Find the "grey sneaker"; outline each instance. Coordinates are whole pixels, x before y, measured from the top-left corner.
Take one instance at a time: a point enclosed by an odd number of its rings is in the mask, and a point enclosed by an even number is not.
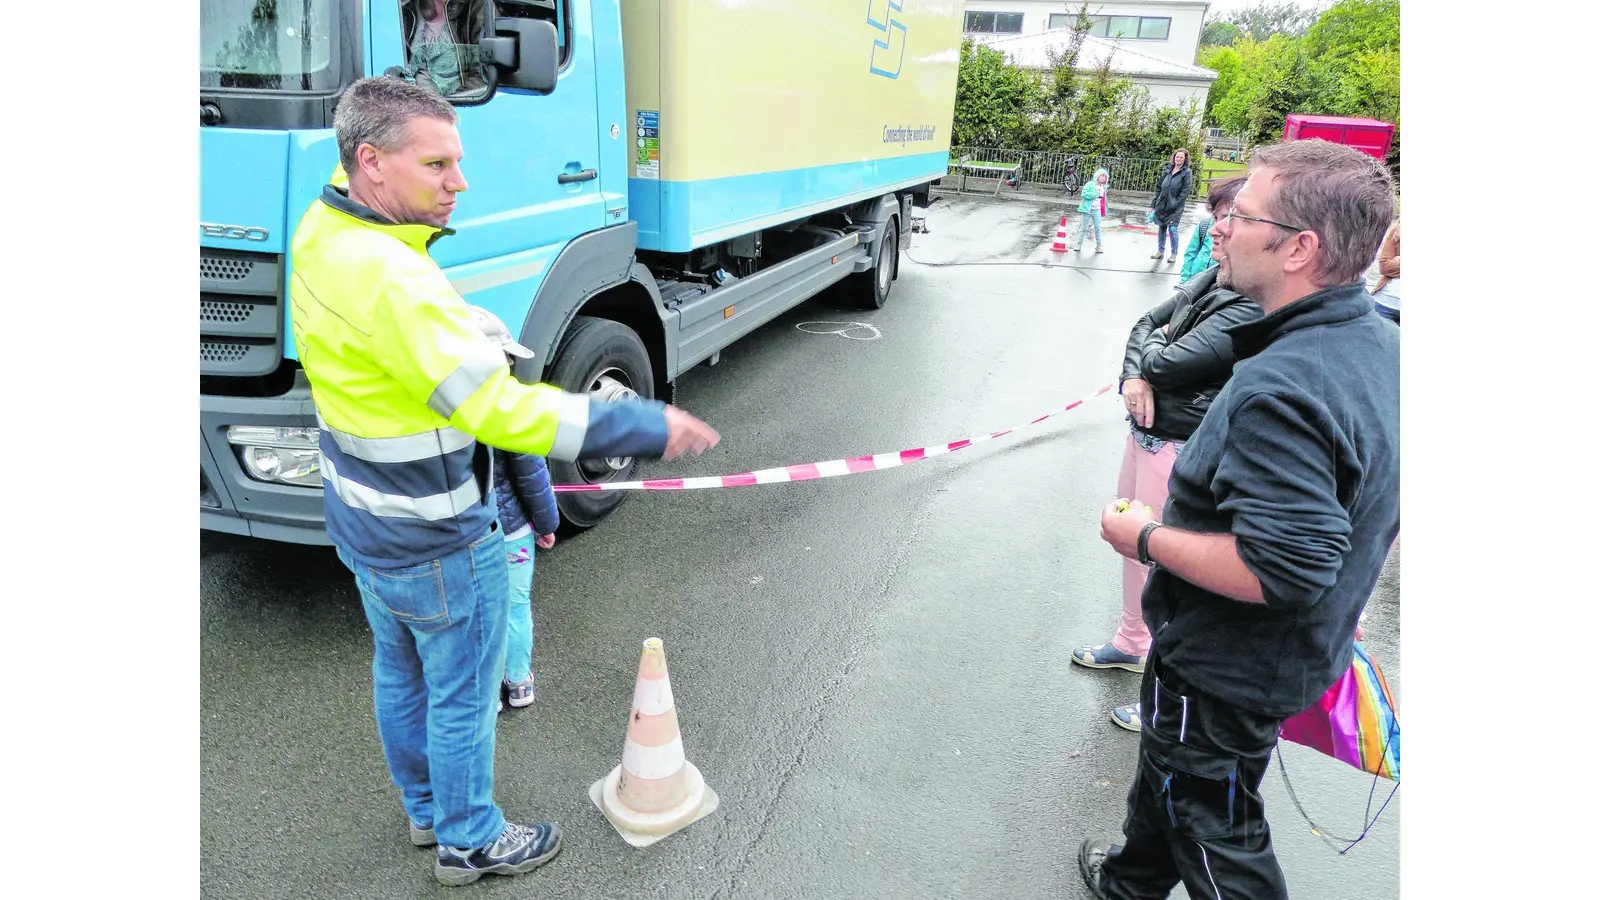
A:
[[[537,823],[526,826],[508,822],[500,837],[488,846],[475,849],[450,848],[440,845],[436,852],[435,877],[444,886],[461,886],[473,883],[487,873],[511,876],[527,873],[550,861],[562,848],[562,833],[560,827],[554,823]]]
[[[434,847],[437,842],[433,827],[421,828],[414,823],[410,823],[410,840],[413,846],[420,847]]]
[[[524,708],[534,703],[536,695],[534,679],[531,674],[527,680],[520,683],[506,682],[507,698],[509,705],[515,708]]]

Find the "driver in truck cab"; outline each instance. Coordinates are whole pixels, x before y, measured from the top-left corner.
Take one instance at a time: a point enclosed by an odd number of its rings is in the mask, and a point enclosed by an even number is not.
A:
[[[714,447],[718,433],[693,416],[656,401],[604,402],[543,384],[525,385],[508,371],[501,347],[483,333],[471,309],[427,252],[434,241],[446,237],[457,194],[467,189],[455,110],[441,96],[398,77],[358,80],[340,99],[333,127],[348,188],[330,184],[306,211],[293,236],[290,294],[293,333],[319,418],[326,527],[341,559],[353,572],[373,634],[375,714],[386,760],[408,816],[413,844],[436,847],[435,876],[444,885],[468,884],[485,874],[520,875],[550,860],[561,848],[561,831],[555,823],[510,824],[493,798],[495,724],[506,645],[508,574],[504,541],[498,529],[490,447],[560,459],[629,456],[668,459]]]

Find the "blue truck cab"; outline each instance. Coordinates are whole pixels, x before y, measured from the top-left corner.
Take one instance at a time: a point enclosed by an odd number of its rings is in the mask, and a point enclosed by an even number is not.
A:
[[[315,411],[288,324],[289,245],[298,220],[338,169],[332,118],[342,90],[361,77],[385,74],[414,80],[445,95],[457,107],[468,187],[433,255],[466,301],[494,311],[537,354],[516,375],[602,396],[670,399],[676,377],[779,314],[826,289],[870,309],[886,302],[911,232],[909,214],[947,169],[959,12],[921,22],[888,0],[758,0],[732,5],[693,0],[201,0],[200,444],[202,529],[301,543],[325,543]],[[634,477],[634,459],[550,462],[555,483],[594,483]],[[623,500],[623,492],[561,494],[562,517],[577,527],[593,526]]]

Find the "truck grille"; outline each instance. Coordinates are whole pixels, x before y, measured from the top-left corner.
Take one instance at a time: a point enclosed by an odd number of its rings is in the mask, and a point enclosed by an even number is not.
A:
[[[283,342],[283,323],[281,286],[282,258],[276,255],[204,248],[200,252],[200,367],[202,376],[258,376],[272,373],[280,365]]]

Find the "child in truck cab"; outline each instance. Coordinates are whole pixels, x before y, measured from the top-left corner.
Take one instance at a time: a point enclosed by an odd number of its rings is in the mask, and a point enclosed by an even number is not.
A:
[[[559,513],[546,461],[537,455],[508,452],[496,448],[492,450],[494,485],[498,508],[498,519],[504,538],[509,573],[510,605],[507,619],[503,698],[514,708],[528,707],[535,701],[535,680],[531,670],[534,630],[531,595],[535,566],[535,546],[547,550],[555,545],[555,532],[559,526]],[[533,352],[514,340],[503,322],[485,309],[473,307],[483,333],[499,343],[509,357],[532,358]]]

